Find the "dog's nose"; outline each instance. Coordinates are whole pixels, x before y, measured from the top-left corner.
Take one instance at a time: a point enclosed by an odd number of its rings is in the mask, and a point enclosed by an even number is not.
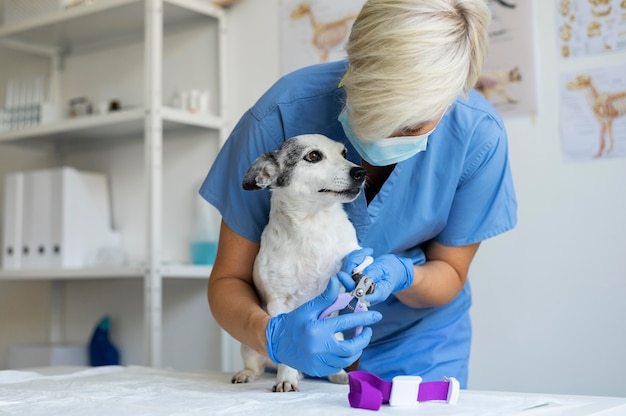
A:
[[[357,181],[363,181],[366,175],[366,170],[362,167],[352,167],[350,171],[350,175],[353,179]]]

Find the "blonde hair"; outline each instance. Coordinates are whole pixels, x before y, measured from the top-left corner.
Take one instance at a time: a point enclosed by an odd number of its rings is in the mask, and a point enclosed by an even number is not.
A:
[[[344,83],[346,91],[346,108],[352,129],[362,140],[371,141],[390,136],[396,130],[413,128],[425,122],[437,119],[456,98],[465,95],[476,83],[489,48],[488,31],[491,15],[485,0],[367,0],[353,26],[346,48],[349,60],[349,71]]]

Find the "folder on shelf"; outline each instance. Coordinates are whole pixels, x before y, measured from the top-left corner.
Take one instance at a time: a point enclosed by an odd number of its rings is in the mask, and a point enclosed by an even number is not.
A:
[[[52,221],[52,214],[50,210],[50,202],[52,197],[51,180],[48,169],[35,171],[24,172],[24,191],[22,225],[22,268],[26,269],[37,268],[47,268],[50,257],[50,247],[51,231],[49,225]]]
[[[51,223],[51,259],[48,267],[57,268],[70,268],[90,266],[97,263],[98,252],[102,247],[116,245],[112,236],[110,206],[107,178],[104,174],[78,171],[72,168],[66,167],[51,171],[52,194],[51,209],[53,221]]]
[[[21,269],[22,224],[23,202],[23,181],[24,175],[20,172],[6,174],[4,181],[3,214],[2,243],[2,269]]]
[[[28,269],[39,268],[79,268],[104,264],[99,253],[104,248],[110,248],[121,252],[121,242],[120,235],[111,229],[111,215],[108,182],[106,175],[100,173],[84,172],[68,167],[21,172],[7,175],[6,193],[16,194],[15,188],[21,192],[21,198],[5,198],[5,211],[4,226],[6,243],[18,247],[19,260],[5,260],[4,254],[9,252],[3,248],[3,267]],[[19,183],[15,178],[21,178],[21,186],[17,187]]]

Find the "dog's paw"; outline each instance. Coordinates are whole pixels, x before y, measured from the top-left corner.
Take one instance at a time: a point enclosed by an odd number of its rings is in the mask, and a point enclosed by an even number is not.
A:
[[[249,369],[244,369],[236,374],[232,377],[231,382],[234,384],[244,383],[248,383],[254,381],[257,375],[258,374],[254,371]]]
[[[347,372],[343,370],[340,371],[334,374],[329,375],[328,378],[332,383],[339,384],[348,384],[349,381]]]
[[[286,380],[282,381],[277,381],[277,382],[273,387],[273,392],[298,392],[299,390],[297,385],[297,381],[293,381]]]

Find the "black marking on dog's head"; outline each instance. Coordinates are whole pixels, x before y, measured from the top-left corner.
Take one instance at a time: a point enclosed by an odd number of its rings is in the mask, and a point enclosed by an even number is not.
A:
[[[267,152],[262,154],[255,160],[246,173],[242,181],[242,189],[249,191],[261,190],[272,184],[279,172],[279,165],[276,156],[276,151],[272,152]]]
[[[255,160],[244,176],[242,183],[243,189],[251,191],[264,189],[269,186],[284,187],[290,183],[295,165],[300,161],[302,153],[305,147],[294,138],[286,141],[275,151],[263,153]]]
[[[278,150],[279,158],[280,172],[276,180],[276,187],[283,187],[288,186],[291,180],[294,168],[301,159],[302,152],[306,148],[296,138],[290,139],[284,142]]]

